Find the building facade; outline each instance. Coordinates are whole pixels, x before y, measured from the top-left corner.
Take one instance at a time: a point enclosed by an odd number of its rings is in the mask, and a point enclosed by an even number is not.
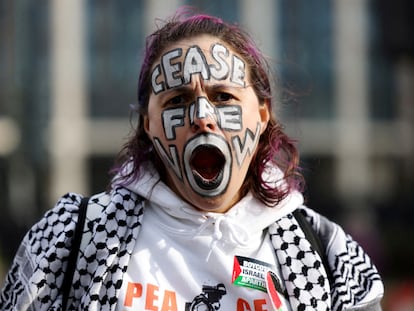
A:
[[[86,194],[104,190],[109,180],[108,172],[130,129],[130,105],[135,103],[136,87],[145,35],[155,29],[157,23],[183,5],[195,6],[203,12],[217,15],[230,22],[237,22],[249,30],[269,59],[278,79],[275,109],[279,118],[293,138],[297,139],[302,158],[302,168],[308,183],[306,194],[308,205],[340,222],[359,238],[389,278],[398,278],[402,272],[398,267],[406,265],[414,258],[414,250],[404,246],[400,239],[414,234],[408,222],[414,201],[411,195],[414,184],[414,66],[413,39],[404,32],[409,27],[409,0],[390,5],[385,1],[360,0],[334,1],[266,0],[257,1],[243,0],[178,0],[168,1],[154,0],[92,1],[70,0],[58,1],[0,0],[0,210],[4,216],[1,225],[1,252],[6,263],[24,231],[31,224],[63,194],[70,191]]]

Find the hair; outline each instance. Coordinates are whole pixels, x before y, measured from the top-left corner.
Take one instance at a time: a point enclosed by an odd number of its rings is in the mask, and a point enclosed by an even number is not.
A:
[[[294,189],[300,190],[303,185],[303,178],[298,169],[299,161],[299,155],[294,142],[284,133],[282,125],[277,121],[272,109],[272,86],[270,82],[271,71],[266,59],[249,35],[237,25],[227,23],[219,18],[202,14],[195,14],[189,11],[181,10],[146,38],[144,56],[139,77],[137,94],[138,104],[134,106],[133,112],[138,113],[138,124],[118,156],[117,163],[112,171],[116,176],[116,184],[127,185],[140,177],[140,169],[143,163],[151,160],[160,175],[161,179],[165,181],[166,169],[153,147],[152,142],[144,130],[143,120],[148,111],[148,105],[151,92],[151,71],[154,64],[160,57],[162,52],[170,45],[180,40],[206,34],[216,37],[237,52],[247,64],[253,89],[261,104],[267,104],[270,112],[270,120],[259,141],[256,153],[253,158],[241,189],[242,196],[251,191],[254,196],[268,206],[275,206],[282,200]],[[283,173],[284,187],[277,187],[272,183],[266,182],[263,177],[263,172],[269,164],[277,166]],[[125,163],[132,163],[132,170],[127,174],[119,174]]]

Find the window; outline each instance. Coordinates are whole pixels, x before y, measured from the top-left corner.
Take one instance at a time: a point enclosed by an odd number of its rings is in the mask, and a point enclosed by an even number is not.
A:
[[[239,11],[238,0],[231,0],[227,1],[217,0],[187,0],[186,3],[188,5],[194,7],[198,9],[203,13],[210,14],[221,18],[227,22],[239,22]]]
[[[104,0],[100,1],[88,1],[86,17],[88,58],[87,59],[89,79],[90,112],[92,116],[101,117],[112,117],[129,116],[129,106],[136,103],[136,90],[139,72],[140,58],[143,46],[144,36],[142,31],[144,25],[143,14],[145,14],[143,1],[128,0],[116,1]]]
[[[287,87],[297,95],[300,102],[299,106],[293,105],[288,107],[287,116],[319,118],[331,118],[334,112],[333,97],[333,70],[332,13],[331,2],[322,0],[307,1],[291,0],[281,0],[279,4],[278,28],[280,32],[279,36],[280,40],[277,44],[279,58],[277,61],[281,63],[280,79],[283,87]]]
[[[398,16],[392,15],[385,18],[381,15],[378,9],[382,7],[376,3],[371,3],[369,14],[368,28],[369,48],[369,89],[370,111],[371,118],[378,120],[389,120],[396,117],[397,99],[395,95],[396,90],[394,69],[391,57],[391,52],[395,47],[396,43],[386,38],[391,32],[394,36],[399,37],[393,28],[397,22]]]

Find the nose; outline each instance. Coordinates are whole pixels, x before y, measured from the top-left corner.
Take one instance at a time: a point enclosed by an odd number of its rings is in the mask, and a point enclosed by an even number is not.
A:
[[[218,125],[218,115],[216,107],[210,104],[205,97],[198,97],[193,107],[193,111],[190,115],[192,116],[190,121],[191,125],[192,132],[213,132],[217,129]]]
[[[216,121],[214,120],[209,116],[208,116],[204,118],[196,118],[192,124],[192,127],[191,127],[194,133],[197,132],[211,132],[215,131],[216,127]]]

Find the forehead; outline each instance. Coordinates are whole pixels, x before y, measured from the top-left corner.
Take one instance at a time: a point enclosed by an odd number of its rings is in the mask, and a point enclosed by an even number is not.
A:
[[[247,82],[247,67],[246,63],[241,56],[234,52],[230,46],[221,40],[213,36],[207,35],[202,35],[191,38],[184,39],[170,45],[164,49],[157,61],[153,65],[151,73],[151,83],[153,93],[157,94],[165,90],[181,86],[191,82],[191,77],[196,74],[201,75],[202,80],[213,80],[228,81],[240,87],[246,86]]]
[[[211,48],[212,45],[218,43],[226,47],[228,50],[233,52],[231,46],[219,38],[211,35],[205,34],[198,35],[180,40],[169,45],[165,48],[161,54],[164,54],[170,50],[177,48],[181,48],[184,50],[186,50],[192,46],[197,45],[207,54]],[[159,57],[158,61],[161,59]]]

